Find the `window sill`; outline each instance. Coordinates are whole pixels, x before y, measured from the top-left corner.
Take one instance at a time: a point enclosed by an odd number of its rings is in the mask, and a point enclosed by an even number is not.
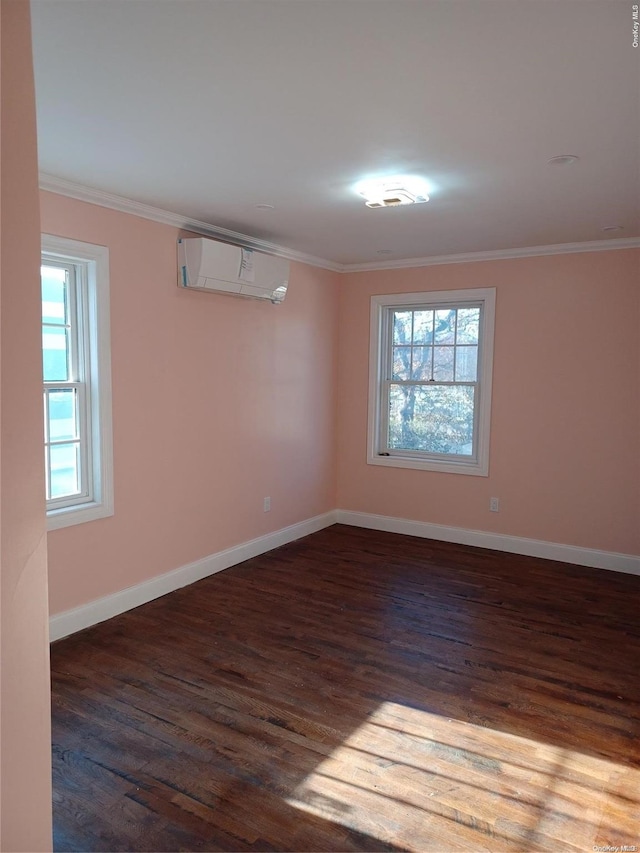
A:
[[[47,511],[47,529],[49,531],[92,521],[114,515],[113,506],[104,503],[90,502],[91,503]]]
[[[488,465],[484,466],[477,462],[463,461],[458,462],[450,460],[443,461],[405,456],[393,456],[369,455],[367,460],[368,464],[386,467],[404,468],[477,476],[488,477]]]

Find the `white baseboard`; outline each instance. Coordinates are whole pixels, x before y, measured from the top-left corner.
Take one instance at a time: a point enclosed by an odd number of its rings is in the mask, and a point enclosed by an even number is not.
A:
[[[303,537],[336,523],[336,511],[331,511],[214,554],[139,584],[98,599],[76,608],[57,614],[50,618],[50,642],[54,641],[91,626],[185,586],[285,544]]]
[[[346,510],[334,510],[219,552],[144,582],[51,617],[50,622],[50,638],[52,642],[117,615],[166,594],[285,544],[337,523],[358,527],[384,531],[485,548],[632,574],[640,575],[640,557],[525,538]]]
[[[348,525],[474,546],[575,564],[633,574],[640,575],[640,557],[631,555],[567,545],[532,539],[485,532],[373,514],[337,509],[336,514],[337,522]]]

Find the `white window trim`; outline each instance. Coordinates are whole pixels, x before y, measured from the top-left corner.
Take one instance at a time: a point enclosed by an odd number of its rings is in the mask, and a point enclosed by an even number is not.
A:
[[[113,451],[110,332],[109,248],[53,235],[42,234],[41,253],[63,261],[86,263],[87,277],[87,303],[86,307],[89,344],[89,382],[93,391],[91,395],[91,419],[92,475],[93,499],[74,505],[47,510],[47,528],[52,530],[100,519],[114,515],[113,480]]]
[[[446,291],[432,291],[371,296],[370,324],[369,389],[367,463],[387,467],[408,468],[488,477],[489,469],[489,457],[494,334],[496,288],[477,289]],[[385,338],[383,322],[387,308],[410,306],[448,304],[483,301],[481,340],[479,359],[480,371],[478,380],[479,396],[476,414],[478,435],[477,448],[477,458],[472,461],[466,459],[454,460],[449,457],[443,460],[409,455],[380,455],[381,407],[381,384],[384,376]]]

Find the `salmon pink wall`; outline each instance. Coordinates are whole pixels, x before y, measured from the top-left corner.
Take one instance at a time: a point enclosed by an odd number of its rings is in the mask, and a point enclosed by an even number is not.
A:
[[[49,193],[41,193],[42,231],[109,247],[110,259],[115,514],[110,518],[49,532],[50,605],[54,614],[136,584],[232,546],[335,508],[335,420],[337,285],[335,274],[292,262],[287,300],[279,306],[226,296],[184,291],[176,286],[176,242],[181,233],[175,228]],[[263,497],[271,496],[271,512],[263,513]]]
[[[640,553],[640,251],[624,250],[348,274],[342,280],[340,292],[338,507],[344,509],[636,555]],[[497,287],[490,469],[489,478],[366,465],[369,322],[369,306],[371,294],[471,288]],[[500,513],[489,513],[489,497],[500,497]]]
[[[40,247],[35,109],[31,53],[29,4],[4,1],[0,4],[1,50],[1,167],[0,364],[0,575],[1,623],[0,648],[1,747],[0,760],[0,849],[7,852],[51,850],[51,762],[46,543],[42,446],[42,380],[40,326]]]
[[[115,516],[49,533],[50,603],[54,614],[129,587],[229,547],[335,508],[359,511],[630,554],[640,553],[637,519],[640,508],[639,253],[634,250],[556,256],[340,275],[292,263],[290,294],[281,306],[181,290],[175,284],[177,229],[53,194],[41,193],[42,231],[110,247]],[[490,471],[489,478],[367,466],[366,461],[369,301],[374,293],[485,287],[497,287],[496,329]],[[488,513],[490,496],[500,497],[501,512]],[[263,513],[264,496],[272,497],[272,512]]]

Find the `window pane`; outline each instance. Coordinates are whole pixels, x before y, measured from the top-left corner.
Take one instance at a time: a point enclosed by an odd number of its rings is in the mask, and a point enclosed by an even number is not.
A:
[[[413,348],[412,365],[412,380],[431,380],[432,356],[432,352],[433,348],[429,346],[418,346]]]
[[[77,402],[77,393],[75,389],[53,391],[49,393],[49,441],[57,441],[68,439],[78,439]]]
[[[389,448],[399,450],[415,450],[433,453],[471,456],[473,452],[474,388],[466,386],[391,386],[389,406]]]
[[[434,349],[434,363],[433,378],[437,381],[453,381],[454,377],[453,373],[454,363],[454,347],[450,346],[436,346]]]
[[[393,325],[393,340],[394,344],[411,344],[412,316],[413,311],[393,311],[394,318]]]
[[[439,309],[435,311],[435,343],[448,343],[453,344],[455,340],[455,331],[456,309]]]
[[[80,493],[79,480],[79,447],[77,442],[63,445],[54,445],[49,448],[50,456],[50,490],[52,499],[70,496]]]
[[[432,343],[433,337],[433,311],[414,311],[413,340],[414,344],[428,344]]]
[[[470,381],[475,382],[477,378],[477,354],[478,350],[477,346],[458,346],[456,349],[456,360],[455,377],[456,381]]]
[[[398,380],[409,380],[411,369],[411,347],[393,347],[393,369],[392,378]]]
[[[64,327],[44,326],[42,334],[43,338],[43,371],[44,381],[67,381],[69,377],[68,362],[68,330]]]
[[[458,308],[457,331],[457,342],[461,343],[478,344],[479,324],[480,308]]]
[[[43,407],[44,429],[44,439],[45,443],[48,442],[48,426],[47,403],[47,395],[46,390],[43,395]]]
[[[46,495],[46,501],[50,500],[50,478],[49,455],[49,448],[45,446],[45,473]]]
[[[67,323],[67,297],[66,270],[43,265],[41,269],[42,303],[42,319],[44,323],[63,324]]]

